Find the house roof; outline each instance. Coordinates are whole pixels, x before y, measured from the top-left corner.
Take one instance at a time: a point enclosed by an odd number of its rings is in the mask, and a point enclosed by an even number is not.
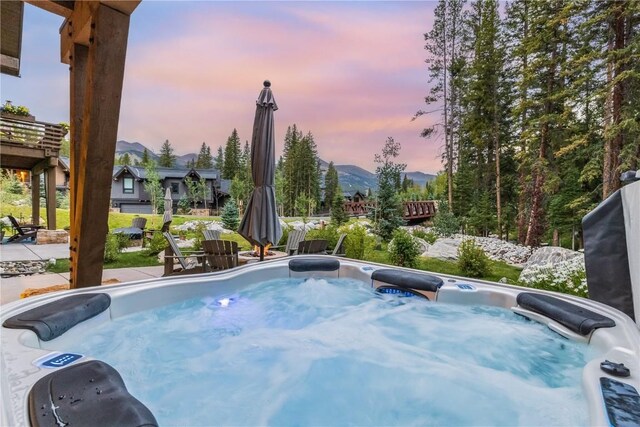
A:
[[[70,160],[68,157],[60,156],[58,159],[59,165],[66,171],[70,171]]]
[[[168,179],[185,179],[187,176],[194,175],[201,178],[210,179],[218,179],[219,174],[216,169],[200,169],[178,168],[173,168],[157,167],[156,170],[161,180]],[[139,166],[129,166],[118,166],[114,167],[114,173],[113,178],[115,179],[126,171],[132,174],[137,180],[143,180],[147,178],[147,172],[146,168]]]

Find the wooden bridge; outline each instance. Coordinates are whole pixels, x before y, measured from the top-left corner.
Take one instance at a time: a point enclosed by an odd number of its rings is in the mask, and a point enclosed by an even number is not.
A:
[[[411,201],[403,202],[403,218],[407,221],[426,220],[432,218],[436,212],[436,205],[434,201],[428,200],[430,201]],[[346,214],[350,216],[363,216],[368,214],[369,212],[376,204],[375,202],[365,201],[361,202],[345,202],[344,207]]]

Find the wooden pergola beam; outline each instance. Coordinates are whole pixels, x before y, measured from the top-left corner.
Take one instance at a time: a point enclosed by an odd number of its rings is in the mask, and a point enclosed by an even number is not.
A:
[[[108,230],[108,217],[112,175],[121,99],[130,16],[95,1],[94,5],[82,6],[78,11],[78,16],[84,17],[89,10],[89,42],[86,59],[72,56],[70,60],[72,68],[72,88],[85,85],[75,92],[71,101],[73,118],[71,136],[81,138],[73,142],[73,176],[74,206],[72,232],[72,267],[70,282],[71,288],[77,288],[98,285],[102,276],[105,241]],[[73,70],[76,61],[80,68],[86,67],[83,74]],[[83,111],[81,124],[76,113],[80,107]],[[62,37],[63,42],[68,36],[64,31]],[[81,52],[73,46],[73,52]],[[75,9],[70,19],[76,16]],[[84,83],[78,82],[77,79],[84,79]]]
[[[73,11],[74,7],[74,1],[67,1],[45,0],[24,0],[24,2],[28,3],[47,11],[66,18],[70,16]]]

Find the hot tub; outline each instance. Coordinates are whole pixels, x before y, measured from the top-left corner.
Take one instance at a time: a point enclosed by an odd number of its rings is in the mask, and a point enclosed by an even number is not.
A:
[[[594,301],[554,293],[331,257],[298,256],[246,266],[220,273],[160,279],[41,296],[5,305],[2,314],[2,425],[345,425],[447,425],[542,424],[639,425],[640,417],[640,330],[631,318],[617,310]],[[270,293],[274,302],[260,302],[264,293]]]

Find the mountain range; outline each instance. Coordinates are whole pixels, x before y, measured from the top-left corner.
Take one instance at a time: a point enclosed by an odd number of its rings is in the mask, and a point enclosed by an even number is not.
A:
[[[340,184],[343,191],[352,193],[358,190],[364,192],[368,189],[377,190],[377,179],[375,174],[360,167],[355,165],[336,165]],[[132,161],[141,160],[145,149],[147,149],[149,156],[153,159],[157,160],[159,156],[139,142],[130,142],[123,140],[119,140],[116,145],[116,159],[128,152]],[[405,173],[409,179],[413,180],[415,184],[422,186],[427,182],[434,179],[435,175],[417,171]],[[185,167],[187,163],[197,157],[197,153],[190,153],[176,157],[176,166],[181,167]],[[320,166],[323,173],[327,171],[328,163],[320,158]]]

